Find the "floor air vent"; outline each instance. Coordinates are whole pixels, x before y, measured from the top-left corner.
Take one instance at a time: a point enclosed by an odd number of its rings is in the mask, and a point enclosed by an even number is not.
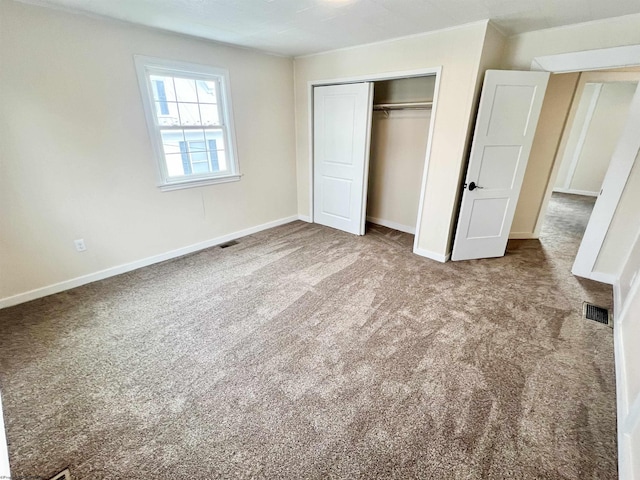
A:
[[[223,249],[226,248],[233,246],[238,244],[238,242],[234,240],[232,241],[226,242],[222,244],[219,245],[219,247]]]
[[[71,480],[71,477],[68,469],[66,469],[52,477],[50,480]]]
[[[583,317],[586,319],[595,321],[599,323],[613,327],[610,311],[605,308],[590,304],[591,303],[583,302]]]

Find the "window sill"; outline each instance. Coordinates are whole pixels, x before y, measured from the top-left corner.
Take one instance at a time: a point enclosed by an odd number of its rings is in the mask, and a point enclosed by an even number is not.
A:
[[[176,181],[158,185],[158,188],[162,191],[170,191],[182,189],[199,187],[216,184],[234,182],[241,180],[241,174],[234,174],[221,177],[198,179],[193,179],[180,181]]]

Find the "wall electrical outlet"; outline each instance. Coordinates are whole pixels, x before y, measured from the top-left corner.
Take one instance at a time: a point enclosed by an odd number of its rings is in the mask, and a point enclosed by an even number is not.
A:
[[[87,250],[87,248],[85,244],[84,239],[75,239],[74,242],[75,247],[78,252],[83,252]]]

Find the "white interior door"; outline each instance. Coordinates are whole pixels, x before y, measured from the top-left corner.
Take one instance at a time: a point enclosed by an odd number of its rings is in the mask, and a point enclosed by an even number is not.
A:
[[[485,75],[458,222],[451,260],[499,257],[504,255],[513,218],[533,140],[549,76],[548,72],[529,72],[488,70]]]
[[[315,87],[314,91],[314,222],[358,235],[364,235],[371,123],[373,104],[373,83],[361,83]]]

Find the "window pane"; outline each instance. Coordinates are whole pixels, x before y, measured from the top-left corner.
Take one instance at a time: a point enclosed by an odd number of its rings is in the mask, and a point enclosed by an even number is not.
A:
[[[184,142],[184,135],[182,130],[162,130],[161,133],[162,140],[164,152],[166,154],[180,154],[181,152],[180,142]]]
[[[156,103],[158,111],[161,115],[168,115],[169,111],[167,103],[167,97],[164,86],[164,82],[156,81],[155,84],[155,91],[154,93],[156,97]]]
[[[193,164],[198,163],[207,163],[208,165],[208,158],[207,153],[208,152],[205,151],[201,152],[191,152],[190,154],[191,160]]]
[[[224,171],[228,170],[228,168],[225,151],[223,150],[217,150],[217,155],[218,163],[220,171]]]
[[[196,84],[195,80],[174,77],[174,81],[177,99],[178,102],[192,102],[197,103]]]
[[[205,152],[207,149],[204,141],[192,141],[190,142],[189,143],[189,148],[190,152]]]
[[[214,148],[212,148],[208,153],[211,166],[211,171],[214,172],[219,172],[220,168],[218,156],[218,151]],[[212,147],[215,147],[215,142],[212,141],[211,144]]]
[[[213,169],[216,171],[216,162],[217,160],[218,171],[226,171],[228,168],[225,152],[225,144],[223,132],[220,128],[215,130],[206,130],[205,134],[207,141],[207,146],[210,151],[210,156]]]
[[[156,113],[157,117],[158,125],[163,126],[170,126],[179,125],[178,105],[174,102],[155,102]],[[167,112],[166,114],[162,112]]]
[[[205,173],[209,173],[209,166],[208,162],[203,162],[205,163],[195,163],[192,165],[193,173],[196,174]]]
[[[171,177],[183,176],[185,175],[183,159],[181,154],[170,154],[165,156],[166,163],[168,176]]]
[[[208,129],[204,132],[207,142],[210,143],[210,141],[215,141],[216,145],[217,145],[216,149],[219,148],[224,149],[223,133],[222,129]]]
[[[178,103],[181,125],[189,126],[196,125],[201,125],[200,117],[198,108],[198,104]]]
[[[184,132],[185,140],[191,144],[195,142],[200,142],[204,143],[205,141],[205,132],[202,130],[184,130]]]
[[[216,82],[210,81],[196,80],[198,97],[200,103],[217,103],[216,88]]]
[[[176,101],[175,90],[173,84],[173,78],[155,75],[150,75],[150,78],[153,90],[154,100],[159,101]]]
[[[215,125],[220,125],[220,120],[219,116],[218,107],[216,104],[200,104],[200,111],[202,120],[202,124],[206,126]]]

